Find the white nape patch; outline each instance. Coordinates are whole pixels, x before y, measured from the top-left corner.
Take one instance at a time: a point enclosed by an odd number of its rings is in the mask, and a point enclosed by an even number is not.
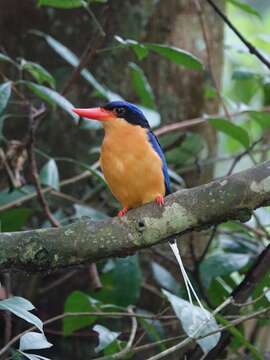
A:
[[[250,186],[250,189],[254,192],[258,193],[262,193],[269,192],[270,190],[270,176],[267,177],[259,182],[253,181]]]

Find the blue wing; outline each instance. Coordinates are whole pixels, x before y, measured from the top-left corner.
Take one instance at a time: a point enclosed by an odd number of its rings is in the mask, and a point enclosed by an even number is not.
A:
[[[164,178],[165,187],[166,191],[166,195],[170,194],[171,192],[170,181],[168,171],[168,169],[165,157],[160,144],[157,138],[151,130],[148,130],[148,138],[153,148],[159,156],[162,161],[163,165],[162,167]]]

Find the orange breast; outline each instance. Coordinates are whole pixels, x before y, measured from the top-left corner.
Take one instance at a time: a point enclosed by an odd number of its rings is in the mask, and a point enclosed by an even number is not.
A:
[[[102,145],[101,158],[101,166],[106,180],[112,192],[119,202],[124,206],[131,208],[137,207],[145,203],[153,201],[159,195],[165,195],[165,190],[164,179],[162,169],[162,161],[153,149],[148,140],[146,129],[126,123],[123,119],[117,125],[115,120],[113,126],[112,124],[105,126],[105,137]]]

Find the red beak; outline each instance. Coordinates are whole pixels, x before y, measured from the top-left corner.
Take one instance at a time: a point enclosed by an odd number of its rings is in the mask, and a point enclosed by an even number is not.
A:
[[[106,110],[100,107],[96,108],[85,108],[87,109],[76,108],[71,110],[81,117],[97,120],[102,121],[110,120],[114,118],[115,118],[115,116],[113,112],[108,110]]]

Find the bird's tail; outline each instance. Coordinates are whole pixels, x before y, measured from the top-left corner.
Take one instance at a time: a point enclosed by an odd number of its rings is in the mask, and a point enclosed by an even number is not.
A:
[[[192,296],[193,295],[199,306],[202,310],[206,312],[208,318],[208,313],[201,302],[187,274],[182,261],[180,253],[175,239],[173,242],[169,242],[169,244],[175,256],[180,268],[188,295],[189,302],[193,305],[193,301]]]

